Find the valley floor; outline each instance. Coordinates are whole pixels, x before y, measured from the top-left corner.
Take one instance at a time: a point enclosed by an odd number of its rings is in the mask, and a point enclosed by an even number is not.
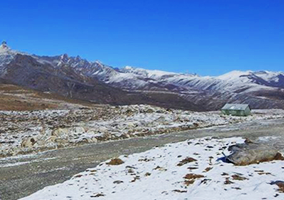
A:
[[[168,133],[200,128],[253,121],[272,119],[283,119],[284,115],[284,110],[277,109],[267,110],[255,110],[252,116],[240,117],[222,115],[220,111],[212,112],[197,112],[169,109],[146,105],[112,106],[103,105],[95,107],[85,107],[61,110],[18,111],[0,111],[0,157],[5,157],[31,153],[48,150],[72,146],[77,146],[88,143],[94,143],[132,138],[137,137]]]

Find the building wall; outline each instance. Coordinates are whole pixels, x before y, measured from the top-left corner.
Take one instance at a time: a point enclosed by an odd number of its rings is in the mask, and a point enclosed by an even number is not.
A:
[[[240,116],[245,116],[250,115],[250,109],[248,108],[244,110],[230,110],[222,109],[222,113],[227,115]]]

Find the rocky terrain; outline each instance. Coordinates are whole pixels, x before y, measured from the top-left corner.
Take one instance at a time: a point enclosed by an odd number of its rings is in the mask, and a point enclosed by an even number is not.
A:
[[[30,153],[36,151],[40,151],[70,146],[76,146],[82,144],[125,139],[133,137],[146,136],[180,131],[205,127],[250,121],[254,121],[262,119],[282,119],[284,115],[284,110],[259,110],[254,112],[252,116],[244,117],[236,117],[223,115],[219,112],[197,112],[168,109],[153,106],[143,105],[119,106],[110,106],[104,105],[95,107],[84,107],[61,110],[21,111],[0,111],[0,156],[4,157],[13,155]]]
[[[0,83],[8,83],[27,88],[59,95],[67,98],[84,100],[95,103],[104,103],[120,105],[139,104],[147,104],[160,106],[168,108],[175,108],[199,111],[214,110],[221,108],[226,102],[245,103],[250,104],[252,108],[284,108],[284,76],[283,72],[258,71],[260,72],[247,71],[243,72],[239,71],[234,71],[220,76],[212,77],[208,76],[204,77],[193,74],[174,73],[155,70],[149,70],[131,67],[117,68],[109,66],[97,61],[90,62],[78,56],[74,57],[65,54],[58,56],[40,56],[24,53],[10,49],[5,43],[0,46]]]

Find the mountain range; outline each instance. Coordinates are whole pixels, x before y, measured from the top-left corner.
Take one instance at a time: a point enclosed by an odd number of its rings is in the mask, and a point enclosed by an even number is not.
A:
[[[258,71],[233,71],[220,76],[199,76],[195,74],[188,74],[168,72],[156,70],[149,70],[131,67],[117,68],[112,67],[99,62],[90,62],[79,57],[72,57],[65,54],[58,56],[41,56],[24,53],[10,49],[5,42],[0,47],[0,84],[11,84],[38,91],[45,93],[50,93],[60,95],[66,98],[77,99],[99,104],[102,103],[117,105],[130,104],[148,104],[161,106],[169,108],[177,108],[197,111],[214,110],[221,108],[226,102],[235,103],[247,103],[253,108],[284,108],[284,72]]]

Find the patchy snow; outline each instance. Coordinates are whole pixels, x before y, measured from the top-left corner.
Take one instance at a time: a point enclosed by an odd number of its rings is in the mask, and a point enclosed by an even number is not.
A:
[[[109,165],[107,160],[96,167],[73,176],[73,178],[63,183],[47,187],[21,200],[55,200],[72,199],[76,200],[99,199],[106,200],[137,199],[154,199],[158,200],[170,199],[174,199],[187,200],[185,199],[205,200],[209,199],[216,200],[225,199],[229,200],[266,199],[284,199],[284,194],[277,191],[278,187],[269,183],[284,179],[283,167],[284,161],[276,161],[250,165],[246,166],[237,166],[221,161],[222,153],[228,154],[227,147],[232,144],[244,142],[243,138],[212,139],[214,138],[201,138],[178,143],[168,144],[163,147],[157,148],[141,153],[119,157],[124,163],[117,165]],[[185,158],[192,158],[196,160],[187,159]]]
[[[112,140],[126,139],[133,137],[144,136],[167,133],[214,126],[218,126],[233,123],[239,123],[247,121],[256,121],[267,119],[278,119],[284,117],[284,110],[261,110],[253,112],[253,116],[241,117],[222,115],[221,112],[196,112],[168,109],[146,105],[130,105],[128,106],[104,106],[92,109],[56,110],[32,111],[0,111],[0,156],[4,157],[35,152],[43,150],[52,149],[88,143],[93,143]]]
[[[92,109],[56,110],[34,111],[25,111],[21,112],[15,111],[0,111],[0,156],[5,157],[20,154],[25,154],[39,151],[88,143],[93,143],[112,140],[126,139],[133,137],[144,136],[167,133],[214,126],[218,126],[233,123],[239,123],[247,121],[284,118],[284,110],[262,110],[246,117],[241,117],[222,115],[221,112],[196,112],[167,109],[146,105],[131,105],[129,106],[104,106]]]
[[[284,76],[283,72],[257,71],[259,72],[247,71],[233,71],[220,76],[199,76],[195,74],[179,73],[169,72],[158,70],[149,70],[141,68],[137,68],[128,66],[120,69],[105,65],[98,61],[94,62],[90,62],[77,56],[75,57],[70,57],[66,54],[54,57],[30,55],[42,64],[48,64],[56,68],[69,66],[75,70],[79,74],[88,77],[94,78],[112,86],[125,90],[137,91],[138,90],[169,91],[180,93],[187,91],[189,92],[196,91],[207,91],[221,93],[224,97],[230,94],[250,93],[256,91],[277,89],[278,88],[283,88],[283,80]],[[24,54],[17,51],[12,50],[8,47],[0,46],[0,76],[4,76],[6,72],[5,65],[12,61],[17,53]]]
[[[268,82],[277,82],[279,81],[279,77],[280,75],[284,76],[284,73],[283,72],[279,72],[263,71],[258,71],[260,72],[255,72],[255,74],[259,77],[260,77],[264,80]]]

